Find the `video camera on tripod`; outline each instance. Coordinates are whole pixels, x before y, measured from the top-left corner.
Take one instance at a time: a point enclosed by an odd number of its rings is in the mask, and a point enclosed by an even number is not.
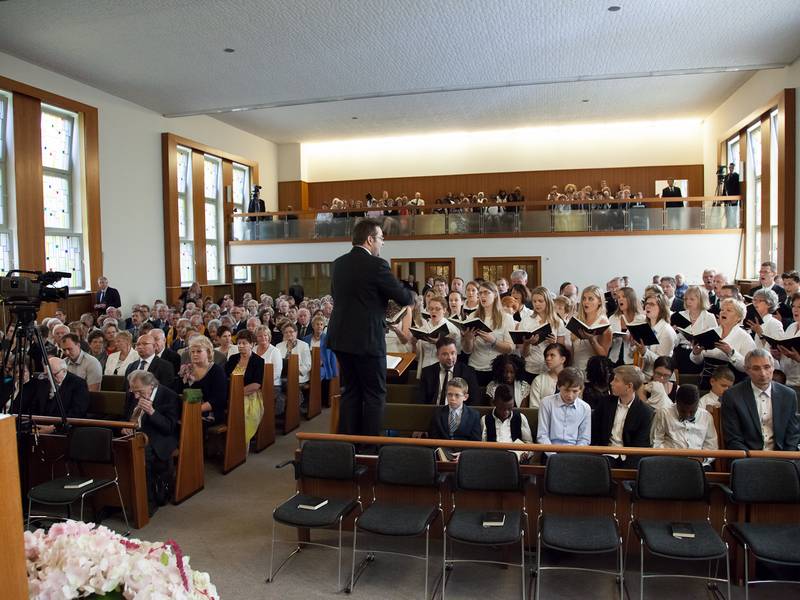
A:
[[[24,306],[31,306],[38,309],[42,302],[55,302],[68,297],[69,290],[68,286],[54,287],[55,283],[64,278],[70,278],[71,274],[64,272],[50,272],[19,270],[10,270],[5,277],[0,277],[0,300],[11,307]],[[33,278],[19,276],[22,274],[34,275]]]

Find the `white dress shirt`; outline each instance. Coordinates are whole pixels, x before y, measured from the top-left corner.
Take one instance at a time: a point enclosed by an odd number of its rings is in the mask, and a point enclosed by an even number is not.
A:
[[[557,393],[557,378],[553,378],[549,373],[543,373],[536,376],[530,386],[529,401],[530,408],[539,408],[542,399],[547,396]]]
[[[296,344],[292,350],[291,354],[296,354],[299,358],[299,383],[303,384],[308,382],[311,368],[311,356],[309,344],[301,340],[297,340]],[[276,345],[276,349],[280,352],[282,359],[287,357],[287,344],[285,340]]]
[[[482,430],[482,441],[487,441],[486,418],[493,418],[494,420],[497,442],[510,443],[516,442],[517,440],[512,439],[511,428],[511,416],[504,421],[502,421],[498,418],[493,410],[490,415],[484,415],[481,420]],[[525,415],[520,413],[521,423],[521,441],[525,443],[533,443],[532,434],[529,423]]]
[[[755,400],[757,412],[761,423],[762,434],[764,442],[764,450],[774,450],[773,415],[771,397],[772,386],[771,384],[763,391],[758,388],[751,382],[751,386]]]
[[[762,331],[764,335],[777,339],[782,339],[785,335],[781,321],[768,314],[763,317]],[[766,340],[762,339],[760,335],[755,335],[755,342],[756,348],[770,350],[770,345]]]
[[[282,366],[283,366],[281,352],[273,345],[271,343],[263,354],[259,354],[256,351],[256,347],[253,348],[253,352],[264,360],[265,363],[271,363],[273,366],[273,386],[280,386],[281,382]]]
[[[718,450],[718,440],[712,416],[704,409],[698,407],[692,420],[681,420],[678,415],[677,406],[673,405],[668,408],[659,410],[654,417],[651,435],[652,444],[654,448],[712,450]],[[714,459],[708,458],[703,460],[703,464],[710,464]]]
[[[800,386],[800,363],[786,356],[781,356],[779,361],[781,370],[785,373],[787,380],[786,385],[795,387]],[[787,328],[782,338],[787,338],[796,337],[798,334],[798,323],[791,323]]]
[[[477,371],[487,372],[491,370],[491,362],[500,354],[490,343],[475,335],[472,353],[470,355],[468,364]],[[485,320],[486,324],[493,329],[492,333],[496,336],[498,342],[506,342],[513,345],[513,341],[508,331],[515,329],[516,324],[510,314],[503,313],[503,319],[501,323],[495,324],[491,322],[491,317],[487,316]]]
[[[610,436],[609,445],[617,447],[623,447],[623,430],[628,411],[632,402],[627,405],[618,400],[617,406]]]
[[[699,408],[704,409],[708,407],[715,407],[719,408],[721,405],[719,398],[716,394],[710,391],[700,398],[699,404]]]

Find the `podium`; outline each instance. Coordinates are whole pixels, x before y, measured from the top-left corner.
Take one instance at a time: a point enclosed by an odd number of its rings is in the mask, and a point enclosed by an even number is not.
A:
[[[401,353],[389,352],[386,357],[395,357],[400,359],[399,363],[391,368],[389,368],[387,362],[387,375],[399,377],[404,373],[415,359],[417,354],[413,353]]]

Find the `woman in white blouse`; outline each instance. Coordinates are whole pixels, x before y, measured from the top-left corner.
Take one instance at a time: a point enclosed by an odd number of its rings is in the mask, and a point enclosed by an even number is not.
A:
[[[755,343],[750,336],[740,325],[746,314],[746,310],[743,303],[732,298],[727,298],[722,300],[720,304],[719,325],[717,329],[721,339],[713,350],[705,350],[695,343],[690,357],[692,362],[703,365],[704,379],[706,374],[712,372],[716,366],[729,365],[733,368],[737,380],[744,379],[745,367],[744,361],[746,354],[755,348]]]
[[[563,343],[567,332],[563,322],[556,314],[552,298],[547,288],[539,286],[533,289],[531,293],[531,299],[533,310],[530,315],[524,316],[517,328],[524,331],[533,331],[549,323],[552,331],[551,335],[543,338],[532,336],[524,340],[520,354],[525,360],[525,378],[529,383],[538,375],[546,371],[544,352],[549,343]]]
[[[779,340],[784,335],[783,328],[781,321],[775,318],[772,314],[778,309],[779,301],[777,294],[773,290],[762,288],[753,293],[753,305],[757,313],[761,316],[763,323],[759,324],[753,321],[746,321],[744,325],[757,334],[755,340],[756,348],[760,348],[769,349],[769,343],[762,339],[762,334]]]
[[[800,352],[783,346],[779,346],[777,352],[773,350],[773,355],[777,354],[779,356],[780,368],[786,375],[786,385],[793,386],[800,386]],[[798,323],[800,323],[800,293],[795,293],[791,299],[791,309],[794,322],[788,326],[783,337],[790,338],[800,335],[800,331],[798,331]]]
[[[663,294],[651,294],[645,299],[644,310],[647,321],[658,339],[658,343],[646,346],[641,342],[633,340],[631,346],[642,358],[642,371],[649,380],[653,374],[653,363],[661,356],[671,356],[677,341],[676,333],[669,323],[670,313],[668,301]]]
[[[479,296],[479,286],[477,282],[473,281],[469,281],[465,287],[465,300],[463,306],[463,310],[468,313],[478,309],[480,305]]]
[[[467,329],[463,332],[462,339],[463,351],[470,355],[468,364],[475,370],[479,385],[486,385],[492,380],[491,364],[496,356],[512,352],[514,345],[509,333],[515,326],[513,319],[502,311],[499,294],[496,286],[493,282],[485,281],[479,286],[479,299],[480,305],[474,315],[485,323],[493,331],[487,332]]]
[[[445,324],[449,332],[447,335],[456,341],[457,352],[461,352],[461,334],[458,328],[445,318],[446,310],[446,303],[445,299],[439,296],[435,296],[428,301],[428,310],[430,315],[430,319],[424,320],[419,328],[426,332],[431,332]],[[422,340],[416,340],[415,337],[411,345],[415,345],[417,356],[417,377],[419,378],[422,369],[438,362],[436,344]]]
[[[271,363],[273,366],[273,380],[275,388],[280,388],[281,383],[282,361],[281,354],[274,345],[271,344],[271,333],[268,326],[262,325],[255,329],[256,340],[256,344],[253,349],[254,353],[263,359],[265,363]]]
[[[612,337],[611,331],[608,327],[601,335],[594,335],[583,333],[579,336],[572,334],[573,366],[584,372],[588,361],[592,355],[607,356],[610,349]],[[594,328],[609,323],[605,310],[604,295],[597,285],[589,285],[582,291],[578,311],[577,318],[590,327]]]
[[[688,286],[683,298],[685,310],[676,313],[690,321],[690,325],[682,328],[692,334],[697,334],[717,326],[716,317],[708,311],[710,305],[707,290],[698,286]],[[674,350],[674,356],[677,368],[682,373],[696,373],[700,370],[690,359],[691,345],[681,333],[677,331],[678,339],[678,344]]]
[[[629,287],[623,287],[616,292],[617,310],[609,319],[612,336],[612,342],[608,357],[615,366],[620,366],[626,364],[632,364],[632,356],[631,337],[627,330],[627,325],[644,321],[645,317],[640,308],[641,305],[635,290]]]
[[[389,325],[385,336],[387,352],[399,352],[403,353],[411,351],[411,347],[410,343],[413,339],[410,333],[410,329],[412,322],[412,309],[407,309],[401,320],[396,324]],[[396,303],[390,299],[386,314],[387,318],[394,318],[403,308],[396,304]]]
[[[115,344],[117,351],[108,356],[104,373],[106,375],[124,375],[128,365],[140,360],[138,353],[132,349],[132,335],[126,331],[119,331],[114,338]]]
[[[544,358],[547,371],[538,375],[533,381],[531,385],[529,397],[529,406],[532,408],[538,408],[542,398],[554,394],[558,392],[557,385],[558,374],[569,364],[570,358],[570,352],[562,343],[550,343],[545,349],[544,354]]]

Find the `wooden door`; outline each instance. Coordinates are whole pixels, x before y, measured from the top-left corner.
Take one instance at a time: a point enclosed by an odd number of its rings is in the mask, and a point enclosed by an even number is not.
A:
[[[541,257],[475,257],[473,260],[473,267],[474,277],[494,282],[501,278],[505,278],[510,282],[511,273],[515,270],[520,269],[525,270],[528,274],[528,287],[533,288],[541,285]]]

